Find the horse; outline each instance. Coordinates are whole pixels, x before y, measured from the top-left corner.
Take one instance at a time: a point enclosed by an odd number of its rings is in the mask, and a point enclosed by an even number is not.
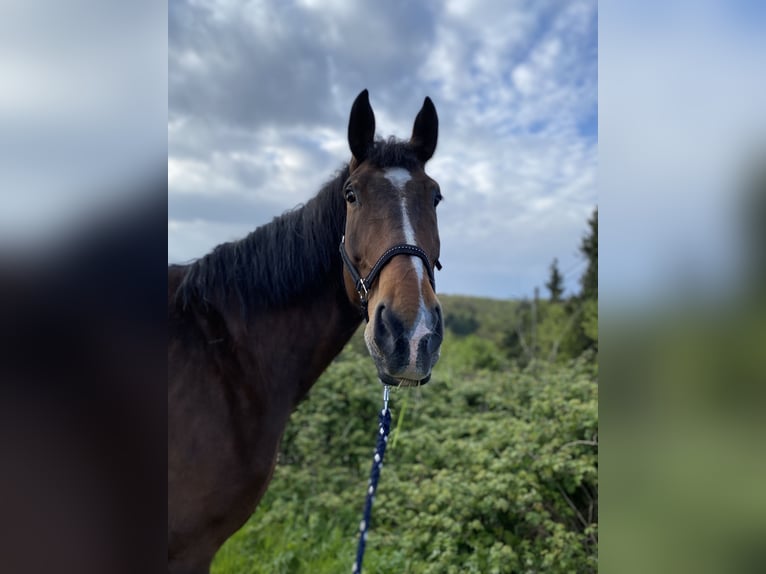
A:
[[[365,319],[364,338],[381,382],[395,386],[415,386],[427,383],[439,355],[443,332],[443,318],[433,279],[440,252],[436,207],[442,198],[438,183],[426,174],[425,165],[435,152],[438,134],[438,117],[433,102],[427,97],[416,116],[410,140],[375,138],[375,115],[365,89],[352,104],[348,126],[348,142],[352,157],[307,204],[287,212],[238,241],[221,244],[192,264],[168,266],[168,571],[174,574],[206,573],[217,550],[253,514],[273,475],[280,441],[291,413]]]

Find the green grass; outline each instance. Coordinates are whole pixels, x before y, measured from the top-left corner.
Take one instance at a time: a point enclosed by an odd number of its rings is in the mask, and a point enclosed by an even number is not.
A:
[[[254,517],[224,545],[217,555],[212,570],[213,574],[241,573],[250,574],[333,573],[350,570],[353,557],[355,553],[355,541],[339,527],[328,524],[318,524],[316,520],[298,520],[292,517],[281,523],[272,523],[266,532],[256,527],[259,515],[270,513],[269,504],[263,504]]]

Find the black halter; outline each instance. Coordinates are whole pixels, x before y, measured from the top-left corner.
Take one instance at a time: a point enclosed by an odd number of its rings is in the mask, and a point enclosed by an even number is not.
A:
[[[345,236],[343,236],[339,248],[342,259],[352,278],[360,298],[362,312],[366,322],[369,322],[368,309],[368,294],[383,267],[395,256],[402,255],[417,256],[423,260],[432,287],[435,291],[435,281],[433,267],[442,270],[441,262],[435,260],[433,266],[424,250],[417,246],[409,244],[398,244],[386,250],[375,263],[366,278],[362,278],[345,249]]]

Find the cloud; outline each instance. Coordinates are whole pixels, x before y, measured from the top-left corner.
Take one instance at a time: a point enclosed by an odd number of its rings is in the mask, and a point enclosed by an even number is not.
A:
[[[577,246],[596,201],[597,14],[595,2],[555,2],[511,3],[495,1],[447,2],[440,8],[407,3],[289,2],[244,3],[228,1],[201,3],[172,2],[169,15],[169,218],[198,228],[197,240],[188,242],[177,229],[169,229],[169,259],[198,257],[251,220],[253,227],[311,197],[349,156],[344,135],[351,101],[362,88],[369,88],[380,135],[409,136],[415,115],[427,94],[435,101],[440,118],[440,140],[428,172],[439,181],[446,199],[439,212],[445,270],[439,280],[441,290],[503,297],[528,295],[546,280],[548,265],[557,256],[563,269],[578,262]]]

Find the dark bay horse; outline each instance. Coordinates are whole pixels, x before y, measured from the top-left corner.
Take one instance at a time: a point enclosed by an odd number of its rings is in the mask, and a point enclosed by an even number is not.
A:
[[[252,514],[267,487],[275,465],[278,446],[290,414],[366,317],[365,340],[382,382],[410,387],[427,382],[438,357],[443,331],[442,312],[434,291],[433,274],[440,248],[435,207],[441,199],[440,186],[423,171],[437,144],[438,117],[429,97],[416,117],[410,141],[375,139],[375,120],[366,89],[355,100],[349,117],[348,138],[352,159],[309,202],[261,227],[240,241],[223,244],[190,265],[168,267],[168,569],[174,574],[207,572],[215,552]]]

